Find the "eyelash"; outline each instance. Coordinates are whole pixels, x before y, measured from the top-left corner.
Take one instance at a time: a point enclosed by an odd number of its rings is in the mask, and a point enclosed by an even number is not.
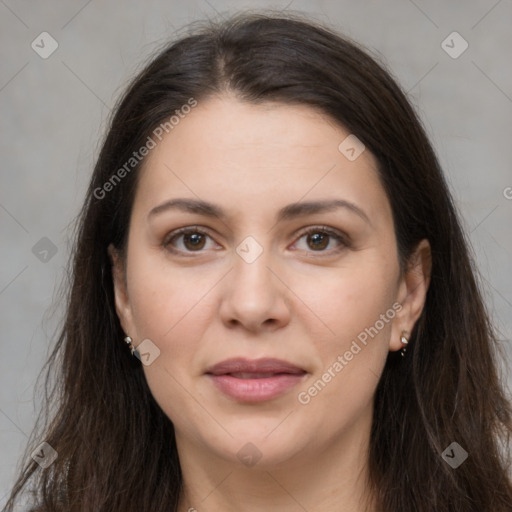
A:
[[[311,226],[301,231],[298,235],[295,243],[305,236],[315,234],[321,234],[326,235],[338,242],[338,247],[334,249],[316,251],[312,250],[308,251],[319,256],[330,255],[350,246],[347,236],[326,226]],[[176,254],[181,254],[190,255],[203,252],[202,250],[194,251],[184,251],[176,249],[172,246],[172,242],[182,235],[191,234],[199,234],[207,237],[212,238],[208,233],[199,227],[184,227],[171,232],[164,240],[162,245],[168,250]]]

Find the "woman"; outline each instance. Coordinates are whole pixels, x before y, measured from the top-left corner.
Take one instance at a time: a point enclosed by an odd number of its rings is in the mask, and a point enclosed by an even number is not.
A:
[[[61,371],[54,395],[58,408],[30,449],[32,454],[5,510],[12,510],[23,491],[33,487],[36,511],[267,511],[500,512],[512,510],[512,486],[506,470],[512,411],[497,376],[495,341],[453,203],[434,152],[412,108],[390,75],[360,48],[323,27],[292,17],[245,15],[203,29],[168,46],[135,79],[116,108],[90,184],[77,235],[66,321],[51,360]]]

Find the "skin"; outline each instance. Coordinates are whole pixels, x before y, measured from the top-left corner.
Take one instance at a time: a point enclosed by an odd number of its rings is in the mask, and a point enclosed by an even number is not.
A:
[[[149,338],[161,353],[144,371],[153,396],[173,423],[185,485],[178,510],[217,511],[363,511],[367,489],[367,455],[374,394],[389,351],[401,350],[401,331],[411,332],[424,306],[430,271],[429,243],[422,241],[403,273],[399,265],[391,208],[376,171],[376,160],[367,149],[352,163],[337,148],[350,133],[310,107],[275,104],[251,105],[228,95],[202,101],[148,154],[135,197],[125,258],[110,246],[114,269],[116,307],[124,331],[133,338],[135,345]],[[252,359],[271,357],[287,360],[308,372],[300,384],[273,400],[257,403],[241,403],[222,394],[204,374],[208,366],[238,355]],[[306,406],[298,401],[298,394],[309,389],[365,329],[371,326],[397,302],[402,309],[346,364]],[[367,217],[367,221],[346,207],[275,222],[278,210],[292,203],[340,198],[356,205]],[[152,208],[177,197],[212,202],[227,212],[223,219],[171,209],[150,216]],[[237,254],[236,247],[251,235],[264,251],[250,264]],[[310,226],[342,232],[346,243],[322,236],[321,249],[302,230]],[[199,239],[199,250],[182,236],[173,239],[172,232],[186,226],[204,229],[208,236]],[[248,443],[255,445],[262,458],[248,467],[236,455]]]

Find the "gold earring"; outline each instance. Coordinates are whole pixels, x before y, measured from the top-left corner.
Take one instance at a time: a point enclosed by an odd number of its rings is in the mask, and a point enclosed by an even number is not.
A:
[[[403,347],[401,350],[401,356],[405,358],[406,348],[409,342],[408,338],[406,336],[408,335],[407,331],[402,331],[401,338],[400,337],[402,345],[403,343]]]
[[[131,352],[132,357],[133,356],[135,351],[135,348],[132,342],[133,341],[131,337],[127,336],[124,339],[124,340]]]

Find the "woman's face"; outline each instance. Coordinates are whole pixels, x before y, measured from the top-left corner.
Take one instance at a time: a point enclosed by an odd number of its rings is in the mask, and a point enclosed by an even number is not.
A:
[[[113,254],[115,262],[116,305],[124,331],[141,347],[145,375],[153,396],[175,426],[178,448],[196,450],[240,463],[272,465],[369,436],[373,396],[389,350],[399,350],[401,330],[411,330],[423,304],[421,280],[400,273],[391,209],[377,174],[375,158],[357,144],[348,132],[307,106],[253,105],[226,96],[201,102],[149,151],[134,200],[125,261]]]

